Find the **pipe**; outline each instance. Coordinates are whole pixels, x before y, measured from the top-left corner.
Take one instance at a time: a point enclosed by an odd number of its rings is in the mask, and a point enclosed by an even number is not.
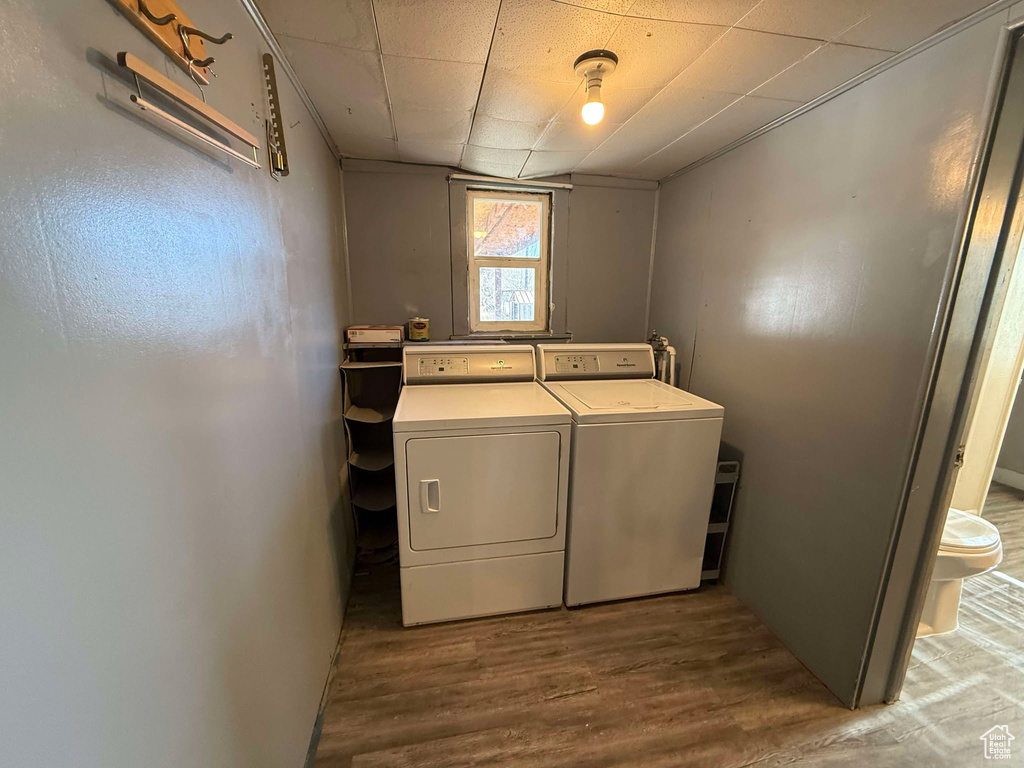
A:
[[[670,345],[665,348],[665,353],[663,357],[667,360],[668,373],[667,382],[671,387],[676,387],[677,376],[676,373],[676,351],[674,347]]]

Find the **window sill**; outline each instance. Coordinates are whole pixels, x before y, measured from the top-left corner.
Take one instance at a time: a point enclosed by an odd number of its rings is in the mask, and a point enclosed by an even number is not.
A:
[[[492,333],[480,332],[466,335],[452,335],[449,339],[454,341],[493,340],[505,341],[509,340],[520,341],[549,341],[556,342],[573,340],[570,332],[565,333],[543,332],[514,332]]]

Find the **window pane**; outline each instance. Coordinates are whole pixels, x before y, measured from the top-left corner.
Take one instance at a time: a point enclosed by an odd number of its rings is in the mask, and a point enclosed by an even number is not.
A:
[[[474,198],[473,247],[475,257],[527,258],[539,260],[540,256],[543,205],[538,201],[524,201]]]
[[[481,267],[479,271],[479,320],[485,322],[534,321],[535,290],[535,268],[503,268]]]

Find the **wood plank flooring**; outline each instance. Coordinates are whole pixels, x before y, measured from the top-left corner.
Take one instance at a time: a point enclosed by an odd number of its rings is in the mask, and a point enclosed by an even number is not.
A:
[[[1024,741],[1024,585],[1024,543],[1024,496],[995,486],[984,515],[1001,528],[1006,545],[1005,578],[990,574],[967,582],[959,632],[918,642],[901,702],[852,712],[844,708],[724,587],[710,586],[690,593],[573,609],[565,609],[406,629],[401,628],[397,568],[380,568],[357,577],[346,618],[339,665],[331,684],[315,765],[319,768],[398,768],[488,766],[547,768],[575,766],[751,766],[816,765],[929,766],[982,764],[980,734],[996,723],[1005,724]]]

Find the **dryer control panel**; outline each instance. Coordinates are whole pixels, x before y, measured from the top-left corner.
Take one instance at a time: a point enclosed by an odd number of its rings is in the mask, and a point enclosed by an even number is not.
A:
[[[528,345],[466,345],[406,346],[403,351],[405,384],[473,383],[508,381],[533,381],[536,377],[535,359],[533,347]]]
[[[646,344],[543,344],[537,346],[539,361],[538,379],[543,380],[599,379],[612,378],[651,379],[656,374],[652,347]]]
[[[469,370],[468,357],[455,355],[436,355],[427,357],[417,356],[417,366],[416,375],[422,377],[434,377],[446,374],[450,376],[462,376],[467,375]]]

